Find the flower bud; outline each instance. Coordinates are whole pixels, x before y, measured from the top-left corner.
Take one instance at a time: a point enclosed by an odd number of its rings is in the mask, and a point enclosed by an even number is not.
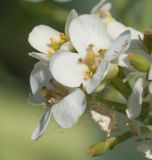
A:
[[[87,151],[88,155],[93,157],[94,156],[98,156],[103,154],[110,149],[111,149],[115,146],[117,142],[115,137],[114,137],[107,139],[104,141],[99,142],[89,147]]]
[[[148,71],[150,67],[150,63],[148,59],[143,56],[139,55],[131,54],[128,55],[128,60],[132,66],[133,66],[138,70],[142,72],[148,72]]]
[[[144,37],[142,41],[143,42],[146,49],[148,53],[151,53],[152,51],[152,30],[146,30],[144,33]]]
[[[106,79],[109,80],[107,79],[112,79],[117,76],[118,72],[119,72],[119,69],[118,65],[114,64],[111,63],[110,66],[110,68],[107,75]]]

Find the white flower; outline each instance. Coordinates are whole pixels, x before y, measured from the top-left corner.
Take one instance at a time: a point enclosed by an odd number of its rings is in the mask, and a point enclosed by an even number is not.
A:
[[[45,61],[49,61],[51,56],[58,50],[60,49],[69,51],[73,48],[69,40],[69,26],[72,20],[76,18],[77,16],[77,14],[75,10],[72,10],[69,14],[65,27],[65,34],[61,33],[50,27],[45,25],[41,25],[37,26],[33,29],[29,35],[29,36],[28,40],[32,47],[38,51],[40,52],[35,52],[29,53],[29,55],[37,59]]]
[[[113,39],[115,39],[122,33],[127,30],[130,30],[131,34],[131,43],[129,48],[127,52],[123,54],[121,54],[118,58],[117,63],[121,66],[126,68],[130,70],[136,70],[130,65],[129,65],[127,57],[128,55],[127,53],[128,53],[133,53],[142,55],[148,58],[150,58],[150,56],[146,54],[147,53],[143,50],[141,50],[141,48],[139,40],[139,36],[143,39],[144,34],[138,31],[133,28],[126,26],[120,22],[113,18],[110,12],[111,7],[112,7],[111,3],[106,3],[105,4],[106,0],[102,0],[92,9],[91,14],[95,14],[99,15],[100,18],[102,22],[105,26],[108,33]]]
[[[128,101],[126,112],[129,119],[133,119],[139,116],[141,112],[142,103],[142,99],[143,89],[144,91],[143,87],[144,83],[143,85],[144,81],[143,78],[139,78],[135,83],[134,87],[132,91],[132,93],[129,98]]]
[[[144,100],[143,95],[145,89],[148,88],[149,92],[149,93],[145,99],[146,101],[146,98],[149,102],[149,97],[152,97],[150,96],[152,93],[152,89],[151,74],[152,70],[151,72],[152,67],[151,67],[149,72],[148,81],[147,81],[143,78],[138,78],[135,83],[131,94],[128,100],[126,112],[129,119],[133,119],[137,118],[140,114],[142,109],[142,104]],[[150,102],[151,104],[151,100],[150,98]]]
[[[99,15],[99,17],[103,18],[107,18],[111,16],[110,12],[109,12],[112,7],[112,4],[110,2],[106,3],[105,4],[106,0],[102,0],[96,5],[95,5],[91,11],[91,14]]]
[[[36,63],[30,77],[30,81],[32,93],[30,96],[30,101],[33,103],[40,104],[44,104],[46,105],[46,109],[44,113],[32,135],[32,140],[36,140],[42,136],[46,130],[50,121],[51,116],[53,115],[55,119],[60,126],[64,128],[69,128],[76,124],[80,117],[83,113],[86,107],[86,101],[85,94],[79,89],[73,89],[69,90],[66,88],[60,85],[52,79],[48,70],[48,65],[47,65],[40,61],[40,62]]]
[[[142,38],[143,36],[144,35],[140,32],[130,27],[128,27],[114,19],[111,14],[110,11],[111,7],[112,9],[112,4],[108,2],[109,3],[105,3],[106,1],[107,0],[102,0],[92,9],[91,14],[97,14],[99,15],[102,22],[105,26],[107,30],[107,31],[113,39],[117,38],[121,33],[129,29],[131,32],[131,39],[136,39],[134,40],[138,39],[139,34]]]
[[[145,157],[148,159],[152,159],[152,146],[148,144],[143,144],[139,145],[137,149],[141,152],[145,153]]]
[[[95,91],[96,89],[105,78],[111,69],[117,68],[118,67],[111,62],[128,49],[130,42],[130,31],[127,31],[121,34],[116,40],[112,41],[110,36],[107,33],[104,27],[96,17],[92,15],[82,15],[72,21],[69,27],[69,32],[71,41],[74,47],[78,53],[66,52],[60,51],[52,57],[50,65],[50,70],[54,78],[60,83],[65,86],[70,87],[78,87],[83,86],[89,94]]]

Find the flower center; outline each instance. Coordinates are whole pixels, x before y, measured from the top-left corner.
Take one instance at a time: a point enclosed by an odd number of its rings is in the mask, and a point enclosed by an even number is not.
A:
[[[95,51],[94,46],[95,45],[90,44],[87,49],[87,54],[85,59],[83,60],[81,60],[81,62],[87,65],[89,69],[87,69],[89,70],[85,72],[84,79],[86,80],[91,79],[96,72],[97,69],[99,65],[102,61],[105,55],[106,51],[106,49],[100,49],[99,51]]]
[[[60,40],[59,41],[57,40],[53,37],[50,38],[51,46],[50,51],[49,49],[48,56],[50,57],[59,49],[60,49],[61,46],[68,41],[68,39],[64,33],[60,33]]]
[[[51,84],[52,85],[54,86],[50,89],[46,88],[48,87],[43,86],[41,90],[41,94],[43,98],[44,97],[46,100],[46,104],[50,106],[51,105],[56,104],[60,101],[67,95],[68,95],[68,91],[62,86],[56,82],[54,81],[52,81]]]

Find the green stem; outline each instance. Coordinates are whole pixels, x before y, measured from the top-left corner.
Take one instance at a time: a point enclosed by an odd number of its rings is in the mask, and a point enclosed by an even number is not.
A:
[[[104,99],[96,95],[93,95],[93,99],[102,104],[108,106],[106,107],[112,108],[126,115],[126,112],[125,111],[127,107],[126,104],[119,103],[114,101]],[[148,105],[148,104],[144,102],[142,106],[142,110],[141,114],[137,119],[146,125],[151,124],[151,120],[152,122],[151,118],[150,121],[147,122],[146,120],[147,120],[146,118],[149,112]],[[89,100],[91,100],[91,97],[89,97]]]
[[[89,147],[87,151],[88,155],[93,156],[91,157],[96,156],[102,155],[110,149],[112,149],[116,146],[123,142],[128,140],[134,136],[131,131],[126,131],[128,132],[122,133],[122,134],[115,137],[112,137],[105,140],[100,141],[93,145]],[[152,127],[150,126],[144,126],[146,127],[142,127],[140,128],[143,133],[150,132],[152,131]]]
[[[113,108],[121,112],[125,113],[126,105],[124,104],[109,100],[104,99],[96,95],[93,96],[94,100],[98,101],[96,102],[100,102],[100,103],[105,105],[111,108]]]
[[[122,82],[122,80],[117,77],[111,80],[111,85],[117,90],[127,99],[128,99],[131,93],[131,89],[127,86],[129,85],[126,85],[126,84]]]
[[[117,136],[116,140],[117,138],[117,144],[119,144],[131,138],[132,136],[133,138],[133,135],[131,131],[127,131],[129,132],[126,132],[118,136]]]
[[[111,85],[118,91],[119,91],[127,100],[130,95],[131,93],[131,89],[132,90],[130,85],[129,82],[127,82],[123,83],[123,81],[126,77],[126,75],[124,73],[124,69],[121,67],[119,67],[119,71],[118,76],[113,79],[112,78]]]

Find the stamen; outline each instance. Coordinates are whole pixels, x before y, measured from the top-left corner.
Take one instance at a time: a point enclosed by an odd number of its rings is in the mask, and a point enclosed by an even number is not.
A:
[[[105,54],[107,50],[105,49],[101,49],[97,52],[99,52],[101,58],[104,58]]]
[[[93,75],[92,71],[87,71],[86,73],[85,71],[84,79],[87,80],[93,77]]]
[[[65,35],[64,33],[60,33],[60,39],[61,39],[60,43],[63,44],[67,42],[68,40],[68,39]]]
[[[51,98],[47,101],[51,104],[55,104],[56,102],[55,98],[53,97]]]
[[[93,48],[94,46],[91,44],[90,44],[87,49],[87,54],[85,62],[88,66],[90,70],[92,70],[92,66],[94,66],[95,62],[95,54]]]
[[[41,95],[44,97],[47,97],[48,93],[48,91],[46,87],[42,87],[41,91]]]
[[[104,57],[107,50],[105,49],[101,49],[98,51],[96,51],[93,44],[89,44],[87,49],[87,53],[86,58],[85,60],[79,59],[78,62],[82,64],[83,63],[87,65],[89,69],[89,71],[85,72],[84,79],[87,80],[93,77],[93,74],[97,72],[96,71],[99,65]]]
[[[50,38],[50,42],[51,40],[52,47],[55,51],[59,49],[60,45],[59,47],[59,44],[55,38]]]
[[[48,53],[48,57],[51,57],[55,52],[56,51],[52,48],[51,48]]]
[[[60,33],[60,40],[58,41],[53,37],[50,38],[51,46],[51,47],[48,53],[48,57],[50,57],[59,49],[60,49],[61,46],[68,41],[68,39],[65,35],[64,33]]]
[[[48,100],[53,97],[55,96],[54,89],[48,89],[44,86],[45,87],[42,87],[41,91],[41,95],[45,98],[47,99],[45,100]]]

